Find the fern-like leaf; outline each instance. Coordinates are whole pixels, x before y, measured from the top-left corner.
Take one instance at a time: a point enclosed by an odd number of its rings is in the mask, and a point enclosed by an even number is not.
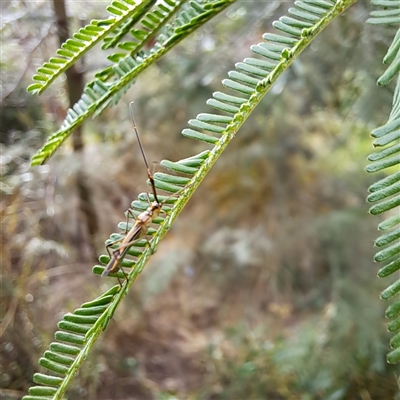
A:
[[[84,93],[81,98],[72,108],[68,110],[67,115],[61,126],[60,130],[51,136],[37,154],[35,154],[32,160],[32,165],[39,165],[45,163],[78,126],[85,120],[111,101],[114,95],[120,95],[120,91],[141,73],[145,69],[155,62],[187,36],[200,26],[205,23],[224,9],[233,3],[236,0],[219,0],[205,5],[202,13],[197,14],[185,24],[174,29],[171,35],[167,37],[162,46],[144,53],[137,57],[125,56],[112,68],[114,77],[117,79],[109,83],[97,78],[85,86]]]
[[[400,198],[400,173],[398,169],[400,162],[400,146],[398,141],[400,137],[400,29],[399,29],[384,59],[384,63],[391,65],[378,80],[378,84],[386,85],[397,75],[397,83],[395,89],[392,108],[387,124],[373,130],[371,134],[374,139],[373,146],[380,149],[370,154],[368,158],[371,163],[366,169],[369,173],[388,170],[394,172],[370,186],[367,201],[374,204],[370,209],[370,214],[379,215],[386,212],[397,210],[394,214],[379,224],[378,229],[384,232],[374,243],[379,249],[374,258],[376,262],[386,263],[378,272],[378,277],[385,278],[400,270],[400,216],[399,212]],[[393,350],[387,356],[389,363],[400,363],[400,299],[387,308],[386,315],[391,321],[388,326],[389,331],[395,333],[390,343]],[[372,17],[368,21],[374,24],[393,24],[393,15],[400,15],[400,13],[393,12],[396,8],[393,1],[385,0],[375,0],[374,4],[385,8],[381,11],[372,11]],[[386,300],[391,299],[400,293],[400,280],[397,280],[381,293],[381,298]],[[400,4],[397,0],[397,10],[400,10]],[[400,21],[397,17],[398,24]]]
[[[109,36],[104,38],[104,43],[101,49],[108,49],[113,47],[120,41],[122,37],[126,35],[129,31],[149,10],[153,6],[156,1],[153,1],[144,7],[136,13],[128,20],[122,25],[113,31],[114,37]]]
[[[400,198],[400,172],[396,171],[370,186],[369,190],[370,194],[367,199],[369,203],[376,203],[370,209],[371,214],[377,215],[394,210],[398,210],[395,214],[382,222],[377,228],[385,233],[377,239],[375,244],[379,249],[375,256],[375,261],[386,263],[378,272],[379,277],[384,278],[400,270],[400,248],[399,244],[400,234],[400,216],[399,212]],[[400,135],[400,75],[399,75],[395,91],[392,111],[386,124],[372,131],[372,135],[375,139],[373,143],[375,147],[383,148],[371,154],[368,158],[372,163],[367,167],[367,172],[375,172],[400,166],[400,146],[398,142]],[[388,308],[385,315],[393,321],[389,323],[389,332],[395,332],[400,332],[400,301],[398,300]],[[398,333],[390,343],[395,350],[388,355],[389,362],[394,363],[400,362],[400,342],[396,339],[399,335]],[[398,280],[381,293],[382,299],[391,299],[400,293],[400,280]]]
[[[372,4],[382,9],[374,11],[371,11],[371,17],[367,20],[370,24],[381,25],[393,25],[400,26],[400,2],[397,0],[373,0]],[[390,65],[383,75],[378,80],[378,85],[383,86],[387,85],[399,72],[400,68],[400,29],[398,29],[396,35],[383,60],[383,64]]]
[[[375,10],[370,13],[371,17],[367,21],[368,23],[378,25],[393,25],[400,26],[400,4],[398,0],[372,0],[371,3],[376,6],[380,8],[379,10]]]
[[[107,7],[107,11],[112,15],[109,19],[101,20],[93,20],[86,26],[73,35],[73,38],[67,40],[57,52],[57,57],[53,57],[41,67],[37,71],[33,78],[36,82],[28,87],[28,91],[36,94],[40,94],[60,75],[68,69],[80,58],[99,42],[105,38],[113,31],[130,19],[139,19],[157,0],[143,0],[139,3],[136,3],[132,0],[115,0]]]
[[[393,25],[400,26],[400,2],[397,0],[372,0],[372,4],[382,9],[370,12],[371,17],[366,21],[371,24],[388,25]],[[378,80],[378,84],[382,86],[386,85],[399,73],[400,67],[400,28],[399,28],[391,45],[387,52],[387,53],[383,60],[384,64],[389,65],[389,66],[385,72]]]
[[[56,341],[50,344],[49,348],[39,360],[39,364],[51,373],[36,373],[33,378],[34,382],[41,386],[34,386],[29,389],[29,394],[23,397],[24,400],[46,400],[50,399],[55,400],[63,399],[66,389],[95,342],[98,336],[106,326],[113,313],[112,302],[117,294],[121,296],[120,286],[116,285],[98,298],[90,302],[84,304],[72,313],[66,314],[58,324],[59,331],[54,334]]]
[[[162,28],[187,0],[164,0],[158,3],[155,9],[147,14],[141,22],[141,27],[132,29],[136,21],[130,20],[117,32],[113,38],[106,38],[102,49],[114,48],[118,43],[118,47],[124,50],[129,50],[132,56],[144,47],[145,44],[155,37]],[[135,42],[129,42],[119,43],[120,41],[129,31]]]
[[[177,162],[165,161],[161,163],[167,169],[181,175],[159,173],[155,175],[156,187],[170,193],[180,191],[178,199],[170,198],[166,201],[166,217],[153,221],[158,228],[148,230],[151,237],[151,247],[145,246],[146,241],[138,242],[128,251],[129,257],[122,260],[122,267],[130,269],[126,280],[120,289],[116,286],[95,301],[86,304],[63,320],[60,328],[67,331],[57,335],[56,339],[69,345],[50,346],[52,353],[45,353],[46,362],[40,362],[44,367],[58,375],[37,374],[35,380],[45,387],[35,387],[23,400],[60,400],[69,383],[98,337],[107,325],[116,308],[137,277],[163,237],[211,168],[234,137],[241,126],[278,78],[314,38],[336,17],[353,4],[356,0],[343,0],[336,3],[326,0],[307,0],[307,2],[297,1],[295,7],[288,12],[295,17],[282,18],[273,25],[288,35],[267,33],[263,36],[264,41],[250,48],[256,55],[241,61],[222,83],[234,94],[216,92],[206,103],[226,115],[202,113],[189,122],[190,127],[181,131],[184,136],[199,140],[212,147],[194,156]],[[132,208],[140,213],[149,206],[146,202],[147,194],[141,194],[136,202],[132,202]],[[101,274],[104,269],[103,264],[93,268],[95,274]],[[125,222],[118,225],[123,232],[127,227]],[[108,256],[102,256],[101,261],[106,264],[109,260]],[[114,275],[123,279],[124,275],[121,271]],[[109,239],[119,238],[122,234],[114,234]],[[87,316],[92,319],[80,320],[81,315]],[[301,18],[294,13],[301,10]],[[298,25],[307,24],[305,28],[300,29]],[[159,196],[160,200],[166,200],[164,196]],[[304,10],[305,6],[311,10]],[[73,348],[69,352],[70,344]]]
[[[117,46],[124,51],[109,55],[108,59],[116,63],[126,61],[127,58],[133,57],[152,39],[164,28],[163,34],[159,35],[151,51],[152,52],[164,46],[164,44],[176,34],[175,29],[185,25],[195,25],[195,29],[201,26],[193,24],[200,15],[206,15],[206,9],[199,2],[191,0],[189,5],[187,0],[168,0],[165,4],[161,3],[153,12],[147,14],[145,18],[140,22],[142,26],[137,29],[131,29],[132,40],[121,43]],[[97,73],[96,77],[100,78],[104,82],[116,79],[121,75],[116,64]],[[183,7],[185,8],[177,15],[172,23],[167,25],[167,22]],[[141,57],[145,57],[145,53],[141,53]]]
[[[134,29],[130,31],[133,40],[121,43],[117,46],[124,51],[128,51],[128,56],[123,53],[111,54],[108,59],[117,63],[115,66],[108,67],[97,73],[95,77],[105,82],[113,79],[117,79],[121,76],[119,62],[123,65],[127,62],[126,58],[130,59],[138,54],[141,49],[154,38],[167,23],[179,10],[188,0],[166,0],[158,4],[156,8],[141,21],[142,28]],[[121,89],[111,98],[96,110],[95,116],[100,115],[106,107],[116,105],[126,91],[130,88],[134,81],[132,81]],[[153,50],[161,46],[161,40],[165,40],[165,35],[153,46]],[[174,30],[168,27],[171,37]],[[205,11],[196,7],[199,13]],[[197,3],[191,1],[192,7]]]

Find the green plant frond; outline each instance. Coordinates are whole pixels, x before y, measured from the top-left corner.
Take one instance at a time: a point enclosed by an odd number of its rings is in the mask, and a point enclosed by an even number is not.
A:
[[[156,37],[160,30],[164,27],[164,33],[154,45],[152,51],[160,48],[162,43],[174,34],[174,30],[172,26],[165,27],[166,23],[177,13],[187,0],[169,0],[162,3],[158,4],[157,8],[146,16],[142,22],[142,29],[131,30],[133,41],[127,41],[117,46],[129,54],[121,53],[113,54],[108,57],[109,60],[117,63],[117,65],[108,67],[97,73],[96,77],[106,82],[113,78],[115,80],[121,76],[119,62],[123,65],[129,60],[136,55],[142,56],[138,52],[151,40]],[[121,98],[134,83],[135,81],[133,80],[120,90],[111,98],[95,111],[94,117],[101,114],[105,108],[116,105]],[[190,6],[195,8],[199,13],[205,11],[196,2],[192,1]]]
[[[39,360],[39,365],[49,371],[49,373],[36,373],[33,377],[33,381],[40,386],[34,386],[29,389],[29,394],[23,397],[24,400],[44,400],[51,399],[56,400],[64,398],[64,394],[70,382],[76,373],[80,365],[87,356],[91,348],[99,335],[106,325],[110,317],[109,311],[116,294],[120,292],[120,287],[118,284],[93,301],[84,304],[72,313],[67,313],[58,324],[59,331],[54,334],[56,341],[50,344],[49,348]]]
[[[397,84],[395,88],[392,111],[386,124],[372,131],[373,143],[374,147],[383,148],[369,155],[368,159],[372,163],[365,168],[369,172],[383,171],[389,168],[394,171],[394,166],[398,170],[370,186],[367,201],[374,204],[370,209],[370,214],[377,215],[396,210],[396,214],[381,222],[378,227],[380,231],[384,231],[383,235],[376,240],[375,244],[379,249],[374,258],[376,262],[385,263],[378,272],[378,277],[385,278],[400,270],[400,215],[399,211],[400,201],[400,173],[398,169],[400,162],[400,145],[398,140],[400,136],[400,75],[398,75]],[[400,363],[400,343],[399,339],[400,325],[400,300],[396,300],[386,311],[386,316],[392,320],[388,325],[389,332],[396,333],[390,344],[394,350],[388,354],[388,363]],[[397,280],[381,293],[381,298],[387,300],[399,294],[400,290],[400,280]]]
[[[205,4],[203,13],[195,16],[187,23],[174,29],[173,33],[162,45],[134,57],[129,55],[118,61],[116,65],[111,68],[117,79],[109,83],[97,78],[84,87],[84,93],[81,98],[72,108],[68,110],[67,115],[60,128],[57,132],[50,136],[42,148],[34,156],[32,160],[32,165],[37,165],[44,164],[79,125],[90,116],[101,110],[104,104],[109,104],[114,96],[120,96],[123,89],[145,69],[157,61],[166,53],[187,36],[227,7],[237,0],[220,0]]]
[[[400,71],[400,28],[396,34],[394,39],[385,56],[383,60],[384,64],[390,65],[389,66],[382,76],[378,80],[378,85],[383,86],[388,84]]]
[[[149,230],[151,249],[145,240],[136,241],[121,264],[127,274],[127,278],[120,289],[116,286],[93,302],[87,303],[73,313],[66,316],[60,325],[61,333],[55,336],[57,340],[63,342],[60,347],[50,345],[50,352],[45,353],[46,362],[40,363],[57,376],[39,374],[35,375],[35,382],[44,385],[33,389],[23,400],[60,400],[69,383],[100,334],[105,329],[115,310],[179,214],[183,209],[202,181],[248,117],[279,77],[314,38],[335,18],[353,4],[356,0],[345,0],[335,3],[328,0],[307,0],[307,2],[296,1],[296,11],[303,9],[297,5],[313,9],[304,11],[304,16],[282,18],[273,25],[286,34],[267,33],[263,35],[264,41],[251,47],[255,55],[244,60],[236,65],[236,69],[230,72],[223,83],[233,94],[217,92],[206,103],[217,110],[218,114],[202,113],[189,122],[190,127],[181,131],[185,136],[202,141],[211,148],[193,156],[176,162],[165,160],[160,164],[174,174],[156,173],[155,178],[156,187],[169,193],[175,193],[176,197],[158,196],[166,212],[154,221],[153,228]],[[132,204],[133,213],[138,214],[148,207],[147,194],[143,193]],[[118,227],[122,232],[110,236],[109,242],[124,237],[124,232],[133,225],[122,221]],[[101,274],[104,270],[104,265],[98,265],[93,268],[94,274]],[[104,255],[99,258],[103,264],[108,263],[109,257]],[[124,279],[124,274],[120,270],[115,276]],[[298,27],[307,22],[307,27],[302,29]],[[78,319],[83,315],[92,319]]]
[[[144,7],[136,13],[123,24],[118,27],[112,32],[113,36],[111,38],[111,35],[104,38],[104,43],[101,49],[106,49],[113,48],[129,31],[133,27],[150,9],[156,2],[156,0],[153,0]]]
[[[60,75],[71,67],[80,58],[99,42],[124,23],[129,19],[141,14],[154,4],[156,0],[143,0],[139,3],[129,0],[115,0],[107,7],[107,11],[111,14],[111,18],[104,20],[93,20],[86,26],[73,35],[73,38],[67,40],[57,52],[57,57],[53,57],[41,67],[37,70],[36,74],[32,78],[35,82],[26,89],[35,94],[40,94]]]
[[[137,55],[143,58],[147,57],[159,49],[163,48],[166,42],[176,35],[176,29],[186,24],[186,27],[196,25],[198,29],[198,17],[202,14],[207,15],[206,11],[197,1],[191,1],[190,4],[184,4],[186,0],[173,2],[169,0],[171,4],[176,4],[163,19],[158,19],[158,24],[155,24],[155,17],[149,19],[152,23],[146,23],[149,13],[142,22],[148,29],[139,29],[130,31],[134,41],[125,42],[117,46],[124,51],[112,54],[108,56],[109,60],[115,63],[115,66],[110,66],[96,73],[96,78],[100,79],[104,82],[108,82],[118,80],[121,76],[121,69],[119,63],[124,64]],[[162,27],[164,28],[162,34],[159,35],[150,51],[138,53],[149,40],[155,37]],[[167,25],[165,24],[183,7],[184,9],[177,15],[176,15],[173,22]],[[189,29],[186,29],[188,34],[190,33]],[[149,30],[151,26],[152,30]]]
[[[117,31],[113,38],[110,37],[105,39],[105,44],[103,45],[103,49],[114,47],[118,44],[118,48],[129,51],[132,56],[139,51],[157,35],[161,29],[174,15],[187,0],[165,0],[156,5],[154,10],[148,13],[140,23],[141,27],[132,29],[137,20],[133,18]],[[128,41],[123,43],[119,43],[120,41],[129,31],[134,41]]]
[[[371,24],[384,25],[393,25],[400,26],[400,2],[397,0],[372,0],[372,4],[383,9],[373,11],[370,13],[371,17],[366,21]],[[388,84],[400,71],[400,28],[399,28],[383,60],[384,64],[389,65],[389,66],[382,76],[378,80],[378,85],[383,86]]]
[[[370,14],[371,17],[366,21],[371,24],[382,25],[382,24],[387,25],[400,25],[400,4],[398,0],[372,0],[371,3],[381,9],[372,11]]]

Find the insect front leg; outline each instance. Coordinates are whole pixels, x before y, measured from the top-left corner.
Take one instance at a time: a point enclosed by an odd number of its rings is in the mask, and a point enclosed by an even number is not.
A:
[[[125,235],[126,235],[129,229],[128,228],[129,221],[131,218],[135,221],[137,220],[136,215],[135,217],[134,210],[130,208],[126,211],[126,220]]]

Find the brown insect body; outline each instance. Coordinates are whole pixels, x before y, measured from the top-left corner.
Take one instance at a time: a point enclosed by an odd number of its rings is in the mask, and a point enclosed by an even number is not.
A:
[[[134,225],[122,241],[120,246],[114,251],[110,260],[103,272],[101,276],[106,276],[110,273],[114,272],[118,267],[119,269],[120,260],[124,257],[126,253],[136,240],[140,239],[146,236],[148,229],[152,223],[153,219],[158,217],[160,213],[162,207],[162,203],[155,201],[150,204],[150,205],[144,212],[140,213],[137,217]]]

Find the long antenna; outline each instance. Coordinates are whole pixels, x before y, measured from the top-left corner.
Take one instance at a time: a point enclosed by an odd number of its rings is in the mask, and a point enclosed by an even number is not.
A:
[[[159,203],[157,196],[155,185],[154,178],[150,171],[149,167],[140,138],[140,136],[135,122],[133,109],[133,105],[134,101],[133,101],[129,103],[129,106],[131,118],[136,136],[137,138],[141,153],[147,169],[147,173],[152,189],[154,197],[156,202]]]

